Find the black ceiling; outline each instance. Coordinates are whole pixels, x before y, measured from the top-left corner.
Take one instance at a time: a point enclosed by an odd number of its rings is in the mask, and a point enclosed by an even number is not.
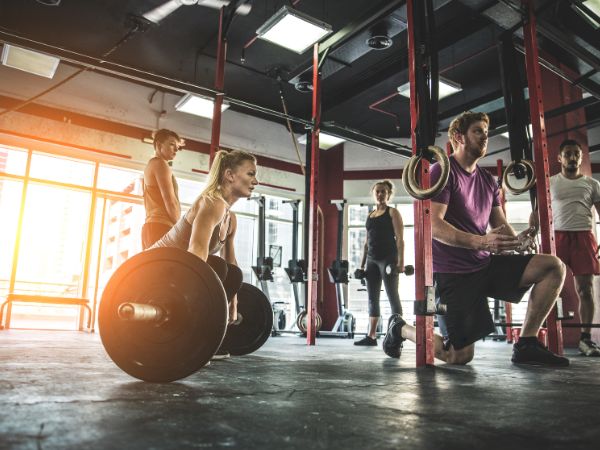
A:
[[[408,81],[407,62],[406,1],[394,0],[254,0],[251,13],[246,16],[236,16],[229,29],[225,87],[227,97],[279,112],[282,108],[278,87],[281,83],[290,115],[306,120],[310,118],[311,95],[296,91],[294,84],[302,73],[310,69],[311,51],[299,55],[259,39],[248,46],[242,63],[242,49],[255,35],[257,28],[282,6],[294,4],[297,9],[332,25],[334,33],[327,42],[338,41],[324,67],[323,94],[323,121],[351,128],[368,135],[389,139],[409,136],[409,99],[395,95],[398,87]],[[103,56],[125,37],[132,26],[132,17],[140,16],[167,0],[62,0],[58,6],[47,6],[36,0],[0,0],[0,41],[21,45],[55,54],[74,64],[89,64],[119,75],[160,86],[166,90],[198,92],[214,87],[219,11],[205,6],[182,6],[161,22],[133,35],[107,56]],[[442,76],[462,85],[462,91],[439,102],[439,129],[444,129],[452,116],[466,109],[482,108],[492,114],[494,127],[504,125],[504,117],[497,40],[507,29],[514,27],[514,41],[520,46],[520,2],[516,0],[435,0],[436,40],[439,50],[439,67]],[[573,4],[579,0],[537,0],[540,47],[574,72],[588,77],[576,81],[595,97],[586,101],[587,120],[594,123],[600,116],[600,73],[600,32],[574,11]],[[387,23],[394,44],[386,50],[374,51],[365,44],[373,25]],[[267,113],[254,111],[234,103],[231,108],[279,121]],[[372,110],[369,106],[389,96],[376,107],[386,112]]]

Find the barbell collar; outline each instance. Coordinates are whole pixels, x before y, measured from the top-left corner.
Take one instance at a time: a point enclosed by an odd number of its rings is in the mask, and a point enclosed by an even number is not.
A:
[[[156,305],[127,302],[121,304],[118,308],[118,317],[122,320],[128,321],[145,322],[159,323],[163,321],[167,318],[167,312],[162,308]]]

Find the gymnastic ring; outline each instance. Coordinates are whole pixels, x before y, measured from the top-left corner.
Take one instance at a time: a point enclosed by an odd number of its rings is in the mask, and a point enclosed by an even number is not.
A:
[[[435,146],[429,146],[428,150],[433,153],[435,159],[439,164],[441,168],[441,174],[437,182],[432,186],[425,189],[418,186],[416,170],[422,157],[421,155],[413,155],[408,161],[403,171],[402,182],[404,188],[410,196],[418,200],[424,200],[429,199],[439,194],[446,185],[449,177],[450,169],[450,164],[449,159],[445,151],[439,147]]]
[[[504,187],[513,195],[518,195],[523,193],[531,189],[535,185],[536,181],[535,170],[533,164],[530,160],[523,159],[519,162],[513,161],[510,162],[504,171],[502,178],[502,182]],[[508,179],[509,175],[517,164],[522,164],[531,171],[531,177],[524,187],[520,188],[515,188],[509,184]]]

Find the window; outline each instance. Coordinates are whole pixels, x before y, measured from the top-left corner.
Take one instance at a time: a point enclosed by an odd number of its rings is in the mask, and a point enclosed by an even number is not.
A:
[[[137,195],[142,195],[142,187],[143,171],[128,169],[104,165],[99,166],[97,186],[100,189]]]
[[[10,174],[19,175],[23,175],[25,174],[28,152],[24,150],[3,146],[0,145],[0,173],[4,172]]]
[[[202,182],[177,177],[177,182],[179,190],[178,193],[180,202],[184,205],[191,205],[199,195],[200,195],[206,184]]]
[[[3,220],[0,220],[0,297],[4,297],[8,291],[12,265],[13,251],[15,243],[23,185],[22,181],[5,180],[0,177],[0,216]]]
[[[30,173],[30,177],[71,184],[91,187],[93,183],[95,167],[93,163],[85,161],[81,161],[42,153],[34,152],[32,157]]]

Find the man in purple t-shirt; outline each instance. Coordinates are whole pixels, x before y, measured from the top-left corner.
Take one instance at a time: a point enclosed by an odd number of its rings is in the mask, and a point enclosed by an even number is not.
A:
[[[448,182],[442,192],[432,199],[433,268],[437,291],[447,308],[445,319],[448,335],[444,341],[441,336],[435,335],[435,357],[451,364],[465,364],[472,360],[474,353],[474,343],[494,331],[494,324],[487,302],[487,296],[518,303],[524,294],[533,286],[519,341],[513,347],[512,363],[554,366],[568,366],[570,360],[550,352],[537,341],[538,330],[554,304],[563,284],[565,273],[564,264],[556,257],[549,255],[513,254],[526,252],[533,244],[533,229],[528,229],[518,235],[508,223],[500,205],[498,187],[493,177],[476,164],[487,152],[489,118],[485,113],[465,112],[452,121],[447,134],[455,152],[450,158],[450,174]],[[414,342],[416,337],[415,329],[398,316],[392,316],[384,344],[384,350],[390,357],[399,357],[403,340],[408,339]],[[437,164],[431,168],[432,183],[439,178],[441,171]]]

